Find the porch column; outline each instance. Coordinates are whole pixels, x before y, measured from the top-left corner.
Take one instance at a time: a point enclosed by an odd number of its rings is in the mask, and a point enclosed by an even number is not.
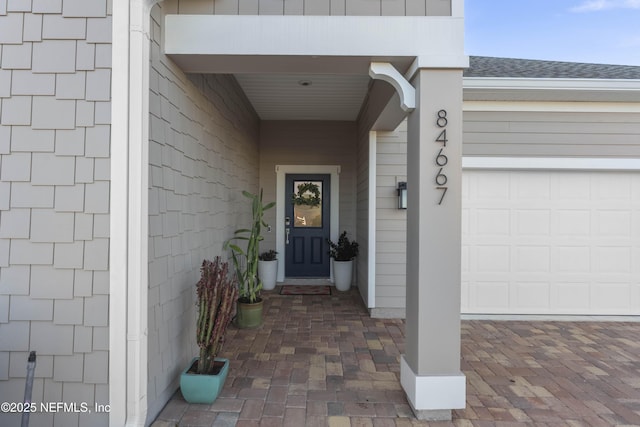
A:
[[[416,89],[416,108],[408,117],[407,175],[408,179],[406,321],[406,349],[401,361],[401,383],[418,419],[451,420],[451,409],[465,408],[466,381],[460,370],[461,204],[462,86],[462,69],[418,69],[411,82]]]

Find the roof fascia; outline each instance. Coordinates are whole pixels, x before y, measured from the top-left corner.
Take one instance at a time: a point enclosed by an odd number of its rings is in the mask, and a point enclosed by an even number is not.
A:
[[[463,77],[463,87],[471,89],[507,89],[511,90],[522,89],[555,90],[608,90],[612,91],[621,90],[640,90],[640,80],[630,79],[579,79],[557,78],[508,78],[486,77]]]
[[[560,79],[542,78],[538,79],[528,78],[505,78],[463,77],[463,88],[465,95],[465,100],[474,101],[486,100],[493,101],[575,101],[586,102],[590,101],[603,102],[640,102],[640,80],[628,79]]]

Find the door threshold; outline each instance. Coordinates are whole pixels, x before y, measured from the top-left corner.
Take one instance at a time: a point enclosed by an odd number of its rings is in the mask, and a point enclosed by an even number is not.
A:
[[[318,285],[332,285],[332,283],[328,277],[286,277],[283,283],[285,285],[311,285],[309,286]]]

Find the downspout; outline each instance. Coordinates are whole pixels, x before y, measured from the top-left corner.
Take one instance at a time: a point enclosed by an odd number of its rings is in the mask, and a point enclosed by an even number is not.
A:
[[[145,426],[147,413],[148,309],[148,166],[150,11],[158,0],[113,0],[113,32],[112,47],[114,53],[125,53],[112,56],[112,110],[110,230],[110,295],[109,316],[110,320],[109,399],[112,410],[109,417],[109,426]]]

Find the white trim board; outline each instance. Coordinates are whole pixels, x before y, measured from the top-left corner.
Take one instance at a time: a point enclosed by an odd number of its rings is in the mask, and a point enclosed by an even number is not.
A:
[[[504,314],[461,314],[461,320],[481,320],[504,321],[526,321],[531,322],[535,321],[558,322],[629,322],[640,323],[640,315],[542,315]]]
[[[370,62],[382,60],[408,65],[417,57],[423,65],[437,68],[463,68],[468,66],[468,59],[464,52],[464,21],[462,17],[440,16],[357,16],[229,15],[166,15],[165,20],[165,52],[187,72],[202,72],[253,73],[262,71],[275,72],[298,72],[320,74],[367,74]]]
[[[442,56],[459,60],[463,55],[463,19],[459,17],[409,16],[325,16],[263,15],[171,15],[165,17],[165,50],[166,54],[231,55],[291,55],[396,57],[401,56]],[[375,33],[369,30],[376,27]]]
[[[285,238],[283,225],[285,217],[285,182],[286,174],[331,174],[330,239],[336,242],[338,238],[339,222],[339,176],[341,167],[337,165],[276,165],[275,169],[276,175],[276,222],[275,226],[276,240],[276,251],[281,254],[285,254]],[[285,266],[283,261],[278,264],[277,282],[283,282],[285,278]]]
[[[416,411],[438,411],[465,408],[466,402],[466,379],[465,375],[461,373],[457,375],[444,375],[420,376],[413,371],[405,359],[405,355],[401,355],[401,383],[411,405]]]
[[[595,102],[559,101],[488,101],[466,100],[463,103],[463,112],[565,112],[574,113],[578,112],[583,113],[640,113],[640,104],[636,102]]]
[[[368,308],[375,308],[376,288],[376,255],[377,243],[376,239],[377,221],[376,209],[377,195],[377,131],[369,131],[369,147],[368,160],[369,164],[368,213],[368,252],[367,256],[368,262],[368,298],[367,302]]]
[[[539,157],[462,157],[462,169],[469,169],[506,170],[591,170],[614,171],[640,171],[640,159],[614,158],[587,158]]]

